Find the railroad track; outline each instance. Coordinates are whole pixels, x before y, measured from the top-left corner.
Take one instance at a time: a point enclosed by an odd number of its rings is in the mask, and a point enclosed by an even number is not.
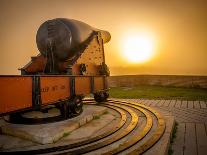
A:
[[[47,153],[54,154],[105,154],[103,155],[112,154],[127,154],[131,155],[138,154],[142,154],[152,147],[153,145],[157,143],[162,136],[165,130],[165,122],[162,116],[158,112],[151,108],[141,104],[137,103],[120,101],[113,100],[110,100],[98,106],[104,106],[108,108],[117,112],[120,116],[119,122],[113,125],[111,129],[98,135],[95,135],[89,139],[81,141],[75,143],[67,144],[66,143],[58,145],[53,146],[49,145],[45,145],[35,149],[26,148],[20,149],[8,153],[33,154],[43,154]],[[84,104],[95,104],[94,100],[84,100]]]

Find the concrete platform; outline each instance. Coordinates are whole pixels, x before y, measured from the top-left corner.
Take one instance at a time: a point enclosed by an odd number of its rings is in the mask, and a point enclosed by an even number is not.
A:
[[[73,130],[77,129],[82,126],[91,121],[95,118],[98,117],[106,112],[107,108],[103,107],[94,106],[88,105],[84,105],[82,114],[75,118],[67,120],[54,123],[45,124],[37,125],[28,125],[12,124],[1,120],[0,127],[3,135],[0,136],[3,136],[8,135],[19,138],[23,139],[42,144],[54,143],[58,141],[63,137],[70,134]]]
[[[11,131],[6,131],[8,129],[4,126],[14,127],[14,125],[8,124],[3,123],[2,129],[5,130],[8,135],[0,135],[0,151],[14,151],[14,152],[23,150],[25,151],[34,150],[38,150],[50,148],[54,148],[60,146],[64,146],[84,141],[85,140],[89,140],[104,133],[107,133],[113,129],[121,120],[121,115],[116,111],[112,109],[101,106],[91,105],[85,105],[84,109],[85,115],[84,119],[80,114],[79,118],[75,118],[78,124],[74,125],[74,120],[69,120],[61,122],[48,124],[44,125],[32,125],[33,126],[39,126],[40,129],[33,129],[29,128],[30,132],[27,131],[27,134],[31,134],[35,131],[35,136],[41,135],[46,140],[41,142],[51,141],[48,143],[42,143],[29,139],[24,136],[18,137],[11,136]],[[164,119],[166,123],[166,127],[164,133],[158,141],[147,150],[144,154],[147,155],[151,155],[155,154],[162,155],[167,155],[171,136],[174,123],[174,118],[171,112],[155,108],[160,113],[164,116]],[[140,115],[139,111],[129,107],[129,109],[133,110],[139,118],[138,123],[133,131],[119,140],[111,144],[93,151],[85,154],[92,155],[97,155],[114,149],[125,144],[133,139],[133,137],[140,137],[139,133],[143,130],[146,125],[146,118],[144,114]],[[157,120],[154,113],[149,114],[152,119],[153,123],[149,133],[141,140],[125,150],[118,154],[127,154],[140,147],[145,143],[149,145],[153,135],[156,137],[155,131],[158,127]],[[130,115],[126,110],[125,112],[127,120],[125,125],[115,133],[111,135],[104,139],[101,139],[99,142],[88,144],[85,146],[80,146],[81,149],[85,147],[99,144],[106,140],[113,139],[120,133],[127,132],[125,130],[132,120]],[[53,152],[56,153],[62,153],[60,152]],[[31,126],[30,124],[25,126]],[[0,121],[0,126],[2,124]],[[44,126],[44,129],[41,128]],[[53,135],[56,134],[56,136]]]
[[[55,147],[60,145],[71,144],[73,143],[82,141],[103,133],[110,131],[114,124],[117,124],[120,120],[120,115],[116,112],[110,109],[106,109],[108,110],[104,112],[100,115],[95,115],[95,117],[93,117],[93,120],[74,130],[69,133],[64,134],[63,137],[53,143],[47,144],[42,144],[34,142],[17,137],[6,135],[0,135],[0,152],[3,151],[12,151],[25,150],[40,149],[50,147]],[[88,108],[94,108],[91,106],[85,106]],[[97,106],[95,106],[96,110]]]
[[[166,128],[164,133],[163,135],[157,143],[151,148],[146,152],[145,151],[144,155],[168,155],[168,150],[170,145],[170,141],[172,134],[173,129],[175,124],[175,121],[174,116],[173,116],[169,113],[159,111],[159,112],[163,114],[166,124]]]

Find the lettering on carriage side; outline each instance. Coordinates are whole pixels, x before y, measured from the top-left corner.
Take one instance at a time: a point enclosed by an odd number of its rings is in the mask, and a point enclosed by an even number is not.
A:
[[[64,85],[52,85],[54,86],[49,86],[51,87],[47,86],[43,88],[41,88],[41,92],[45,92],[54,91],[62,90],[66,89],[66,86]]]
[[[49,87],[43,87],[45,88],[41,88],[41,92],[48,92],[49,91]]]
[[[56,85],[54,86],[52,86],[52,91],[54,91],[58,90],[58,86]]]
[[[61,85],[60,88],[61,89],[65,89],[65,85]]]

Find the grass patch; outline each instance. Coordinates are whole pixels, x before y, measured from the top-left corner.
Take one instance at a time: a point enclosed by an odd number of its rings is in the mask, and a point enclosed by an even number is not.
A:
[[[207,100],[207,89],[197,88],[184,88],[172,87],[154,86],[138,86],[134,87],[114,87],[109,90],[110,96],[110,97],[117,98],[128,98],[133,99],[133,98],[160,99],[170,99],[189,100]]]
[[[179,123],[175,122],[175,125],[172,132],[172,136],[170,142],[172,145],[174,142],[174,140],[176,137],[177,130],[178,124]]]
[[[170,147],[168,151],[168,155],[172,155],[174,151],[172,149],[171,144]]]
[[[94,116],[94,118],[93,116],[94,120],[100,119],[100,116]]]
[[[173,152],[172,145],[173,144],[176,137],[177,130],[178,124],[179,123],[175,122],[175,125],[173,129],[171,138],[170,139],[170,145],[168,151],[168,155],[172,155],[174,151]]]
[[[58,138],[59,139],[53,140],[53,143],[55,143],[65,137],[69,136],[70,134],[70,132],[66,132],[62,134],[64,135],[63,136]]]
[[[106,111],[102,114],[105,115],[109,113],[110,112]]]
[[[63,137],[66,137],[70,135],[70,132],[65,132],[63,135]]]

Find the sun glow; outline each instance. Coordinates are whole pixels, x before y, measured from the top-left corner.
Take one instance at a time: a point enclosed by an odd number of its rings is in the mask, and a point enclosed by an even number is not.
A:
[[[153,36],[151,36],[147,34],[142,33],[138,33],[138,34],[129,35],[126,37],[125,38],[123,44],[123,52],[124,56],[129,62],[136,63],[141,63],[145,62],[149,60],[153,57],[155,49],[154,45],[154,41],[152,37]]]

